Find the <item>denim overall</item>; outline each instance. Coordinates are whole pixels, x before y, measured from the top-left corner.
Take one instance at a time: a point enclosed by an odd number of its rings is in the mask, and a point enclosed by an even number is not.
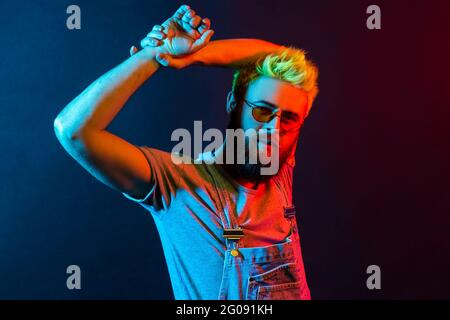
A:
[[[306,280],[300,245],[294,206],[284,207],[285,217],[290,223],[290,233],[283,242],[263,247],[239,247],[239,241],[226,239],[226,247],[221,284],[218,296],[218,300],[311,300],[310,293]],[[224,229],[238,229],[240,225],[236,224],[236,218],[231,214],[227,214],[227,209],[219,210],[221,222]]]
[[[227,248],[224,261],[223,276],[218,299],[223,300],[233,300],[233,299],[244,300],[310,300],[310,293],[306,281],[299,243],[298,230],[294,216],[291,220],[292,226],[291,233],[284,242],[268,246],[249,248],[239,248],[237,240],[226,240]],[[239,226],[229,225],[230,228],[236,228]]]

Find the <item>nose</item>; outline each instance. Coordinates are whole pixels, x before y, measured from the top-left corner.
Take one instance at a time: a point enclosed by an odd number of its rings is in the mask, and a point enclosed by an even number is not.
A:
[[[281,121],[281,117],[280,114],[275,114],[272,119],[268,122],[264,124],[263,128],[269,130],[280,130]]]

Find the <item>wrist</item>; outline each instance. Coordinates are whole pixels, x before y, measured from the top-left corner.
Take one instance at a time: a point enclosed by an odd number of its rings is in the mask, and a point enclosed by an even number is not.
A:
[[[208,63],[207,59],[208,57],[208,46],[205,46],[205,47],[195,52],[190,55],[185,57],[186,60],[187,58],[188,64],[189,65],[194,65],[192,64],[201,65],[207,65]]]
[[[197,58],[196,54],[198,53],[196,52],[189,55],[187,55],[181,58],[184,60],[184,64],[183,68],[187,67],[194,64],[200,64],[200,60],[198,59]]]
[[[135,55],[144,60],[147,62],[150,62],[158,65],[159,67],[159,64],[156,59],[156,55],[158,54],[157,48],[146,46],[148,47],[145,47],[135,54]]]

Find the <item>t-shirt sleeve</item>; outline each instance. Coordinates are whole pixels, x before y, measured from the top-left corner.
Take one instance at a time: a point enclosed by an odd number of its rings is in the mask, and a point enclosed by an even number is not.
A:
[[[139,204],[153,213],[159,213],[166,210],[169,206],[178,189],[178,184],[183,170],[183,166],[178,155],[145,146],[138,146],[145,156],[151,169],[152,179],[150,190],[142,199],[135,198],[126,193],[122,192],[122,193],[126,198]],[[172,157],[177,160],[178,161],[173,161]]]

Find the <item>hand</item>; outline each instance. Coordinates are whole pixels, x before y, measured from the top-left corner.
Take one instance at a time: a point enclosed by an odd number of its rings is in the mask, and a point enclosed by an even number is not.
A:
[[[157,48],[158,53],[156,57],[157,61],[164,66],[169,66],[177,68],[182,68],[192,63],[192,61],[189,57],[194,53],[204,47],[208,44],[214,32],[210,27],[210,21],[207,17],[203,19],[199,16],[187,5],[183,5],[177,10],[173,16],[168,19],[161,25],[155,25],[152,30],[141,42],[141,47],[143,48],[148,46]],[[137,48],[133,46],[130,51],[131,56],[137,52]]]

